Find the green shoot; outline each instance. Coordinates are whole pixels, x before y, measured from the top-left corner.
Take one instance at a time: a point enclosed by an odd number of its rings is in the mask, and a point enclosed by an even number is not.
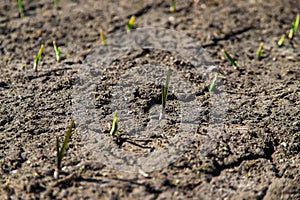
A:
[[[218,77],[219,73],[217,73],[219,72],[215,73],[215,76],[209,88],[209,92],[212,92],[214,90]]]
[[[60,137],[56,136],[56,147],[57,155],[56,164],[56,168],[54,174],[54,178],[57,179],[58,177],[60,169],[61,171],[62,165],[61,167],[62,160],[65,154],[69,141],[72,132],[72,128],[73,128],[75,124],[73,119],[70,123],[70,124],[67,131],[62,145],[60,149],[59,146],[60,146],[59,142],[59,138]]]
[[[227,60],[230,61],[230,62],[235,70],[236,69],[238,68],[237,64],[237,60],[236,62],[223,48],[222,51],[224,54]]]
[[[126,24],[127,33],[128,32],[132,32],[130,31],[134,28],[133,27],[135,20],[135,16],[133,15]]]
[[[172,13],[174,13],[176,10],[176,0],[171,0],[170,11]]]
[[[59,3],[59,0],[54,0],[54,4],[56,7]]]
[[[22,0],[17,0],[18,7],[21,19],[23,16],[24,18],[24,9],[23,5]]]
[[[100,36],[102,45],[105,45],[106,43],[106,38],[104,33],[105,32],[101,30],[100,32]]]
[[[117,109],[114,113],[113,122],[112,120],[112,125],[110,133],[111,136],[114,136],[118,130],[119,129],[118,124],[118,113]]]
[[[278,45],[279,47],[283,46],[285,39],[286,35],[284,34],[282,34],[282,35],[279,41],[278,40]]]
[[[160,118],[160,120],[164,118],[165,114],[166,104],[167,100],[167,96],[169,88],[170,79],[171,71],[172,70],[168,69],[167,74],[166,81],[165,85],[162,86],[162,110],[159,120]]]
[[[40,49],[39,50],[37,55],[35,56],[34,57],[34,69],[36,73],[38,70],[39,69],[37,69],[39,61],[42,55],[44,49],[44,45],[41,45]]]
[[[264,44],[262,43],[260,43],[259,47],[256,53],[257,54],[257,58],[260,59],[261,57],[261,52],[262,54]]]
[[[55,51],[56,57],[56,61],[59,62],[60,62],[60,49],[61,48],[57,47],[57,45],[55,41],[53,41],[53,46]]]
[[[295,21],[292,23],[292,26],[290,30],[289,35],[288,34],[289,39],[292,39],[297,29],[299,24],[300,17],[299,13],[298,15],[297,13]]]

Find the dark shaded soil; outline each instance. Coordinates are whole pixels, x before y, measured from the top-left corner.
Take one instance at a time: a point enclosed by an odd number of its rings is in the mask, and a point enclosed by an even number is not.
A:
[[[283,47],[279,48],[277,43],[281,35],[288,32],[291,24],[300,8],[300,0],[285,1],[275,0],[261,1],[257,0],[239,1],[201,0],[196,4],[192,1],[177,1],[177,10],[174,14],[169,13],[169,1],[82,1],[76,0],[62,1],[56,8],[51,0],[33,1],[24,1],[25,18],[19,17],[16,1],[1,0],[0,5],[0,108],[1,112],[0,121],[0,199],[189,199],[300,199],[300,95],[300,72],[299,29],[293,40],[286,39]],[[101,134],[105,138],[109,133],[109,125],[113,110],[108,106],[112,98],[110,92],[120,76],[138,65],[145,63],[158,62],[168,65],[181,72],[196,90],[196,99],[203,112],[202,121],[198,122],[194,138],[176,160],[163,168],[151,172],[127,173],[113,168],[87,150],[79,125],[74,131],[63,164],[63,172],[57,181],[53,177],[56,156],[55,143],[55,134],[64,135],[69,123],[74,117],[72,106],[73,89],[80,68],[91,61],[87,58],[93,50],[101,48],[99,33],[101,29],[105,31],[107,38],[111,35],[125,30],[125,24],[132,14],[136,16],[135,28],[154,27],[177,30],[198,41],[218,68],[220,81],[224,83],[227,104],[224,128],[214,130],[219,136],[207,154],[201,154],[205,135],[211,134],[207,127],[209,121],[210,103],[213,95],[209,94],[207,83],[192,73],[193,66],[170,52],[156,50],[134,51],[124,55],[113,62],[103,80],[98,83],[95,93],[95,108],[103,125]],[[167,112],[170,117],[163,133],[156,133],[148,137],[139,138],[128,135],[124,129],[120,131],[122,138],[119,148],[141,154],[161,149],[169,144],[169,137],[173,137],[178,129],[179,102],[175,94],[170,91]],[[161,84],[149,84],[136,87],[130,105],[137,116],[138,124],[146,126],[150,118],[148,112],[151,106],[160,104],[161,99],[160,92]],[[33,69],[33,58],[41,44],[45,44],[45,49],[37,74]],[[235,71],[220,51],[224,48],[238,61],[239,69]],[[52,43],[54,39],[61,48],[62,58],[61,63],[56,63]],[[261,60],[256,59],[256,50],[261,42],[265,42]],[[107,136],[109,143],[115,145],[113,139]]]

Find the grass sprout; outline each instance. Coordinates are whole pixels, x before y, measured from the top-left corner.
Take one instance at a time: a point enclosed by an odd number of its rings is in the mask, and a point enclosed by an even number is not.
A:
[[[168,69],[166,78],[166,82],[165,85],[162,86],[162,108],[161,113],[159,118],[160,120],[164,118],[165,116],[166,104],[167,100],[167,96],[169,88],[170,79],[171,71],[172,70]]]
[[[238,68],[237,64],[237,60],[236,62],[223,48],[222,51],[224,54],[226,58],[232,65],[234,69],[237,69]]]
[[[212,92],[214,90],[218,77],[219,73],[217,72],[216,71],[215,76],[209,88],[209,92]]]
[[[59,136],[56,136],[56,149],[57,153],[56,162],[56,168],[54,172],[54,178],[57,179],[59,175],[59,173],[62,167],[61,163],[66,151],[69,141],[69,140],[71,136],[72,130],[74,126],[75,125],[74,120],[72,120],[65,135],[65,137],[62,145],[60,149],[59,145],[60,147],[59,140]]]
[[[105,45],[106,43],[106,38],[103,30],[101,30],[100,33],[100,37],[102,45]]]
[[[59,62],[60,62],[60,49],[57,45],[55,41],[53,41],[53,46],[55,51],[56,57],[56,61]]]
[[[283,46],[285,39],[286,35],[284,34],[282,34],[280,40],[278,41],[278,45],[279,47]]]
[[[20,15],[21,18],[24,17],[24,9],[23,5],[22,0],[17,0],[18,8]]]
[[[176,10],[176,0],[171,0],[170,11],[172,13],[174,13]]]
[[[41,45],[40,49],[39,49],[38,53],[34,58],[34,69],[36,73],[38,70],[39,69],[37,69],[39,61],[42,55],[44,49],[44,45]]]
[[[257,58],[260,59],[261,57],[261,56],[263,49],[264,43],[260,43],[259,47],[256,53],[257,54]]]
[[[54,0],[54,4],[56,7],[59,3],[59,0]]]
[[[110,131],[110,135],[113,136],[115,135],[119,128],[118,125],[118,113],[117,109],[114,113],[114,116],[112,122],[112,126]]]
[[[289,32],[289,36],[288,34],[289,39],[292,39],[298,27],[300,19],[300,15],[298,14],[297,14],[295,19],[293,23],[292,24],[290,31]]]
[[[132,16],[131,17],[126,24],[126,26],[127,32],[131,32],[132,31],[135,20],[135,16],[134,15]]]

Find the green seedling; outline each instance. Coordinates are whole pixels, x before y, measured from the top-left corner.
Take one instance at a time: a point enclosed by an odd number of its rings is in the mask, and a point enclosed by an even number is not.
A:
[[[261,52],[262,54],[264,44],[262,43],[260,43],[259,47],[256,53],[257,54],[257,58],[260,59],[261,57]]]
[[[100,37],[102,45],[105,45],[106,43],[106,38],[104,33],[105,32],[101,30],[100,33]]]
[[[278,45],[279,47],[283,46],[285,39],[286,35],[284,34],[282,34],[282,35],[279,41],[278,40]]]
[[[72,120],[65,135],[65,137],[62,145],[60,149],[59,145],[60,147],[59,141],[59,137],[57,134],[56,139],[56,149],[57,153],[56,162],[56,168],[54,172],[54,178],[57,179],[59,175],[60,170],[61,172],[62,167],[61,163],[66,151],[69,141],[69,140],[71,136],[72,130],[74,126],[75,125],[74,120]]]
[[[44,49],[44,45],[41,45],[40,49],[39,49],[38,53],[34,58],[34,69],[36,73],[38,70],[39,69],[37,69],[39,61],[42,55]]]
[[[172,13],[174,13],[176,10],[176,0],[171,0],[170,11]]]
[[[60,49],[61,48],[57,47],[57,45],[55,41],[53,41],[53,46],[55,51],[56,57],[56,61],[59,62],[60,62]]]
[[[209,92],[212,92],[214,90],[218,77],[219,73],[217,73],[219,72],[215,73],[215,76],[209,88]]]
[[[299,24],[300,16],[299,14],[297,14],[295,20],[292,24],[291,28],[289,32],[289,36],[288,34],[289,39],[292,39],[297,29]]]
[[[118,113],[117,109],[114,113],[113,121],[112,122],[112,126],[110,131],[110,135],[113,136],[115,135],[119,128],[118,125]]]
[[[20,15],[20,17],[24,17],[24,9],[23,5],[22,0],[17,0],[18,8]]]
[[[127,33],[128,32],[132,32],[130,31],[134,28],[133,27],[135,20],[135,16],[133,15],[126,24]]]
[[[170,79],[171,71],[172,70],[168,69],[166,78],[166,82],[165,85],[162,86],[162,110],[160,116],[160,120],[164,118],[165,116],[166,104],[167,100],[167,96],[169,88]]]
[[[237,64],[237,60],[236,62],[223,48],[222,51],[224,54],[226,58],[232,65],[234,69],[237,69],[238,68]]]
[[[59,3],[59,0],[54,0],[54,4],[56,7]]]

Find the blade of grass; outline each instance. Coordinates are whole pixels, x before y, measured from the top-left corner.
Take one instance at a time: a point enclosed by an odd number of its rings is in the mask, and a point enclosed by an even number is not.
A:
[[[168,90],[169,90],[169,86],[171,71],[172,70],[168,69],[167,74],[165,86],[163,86],[162,101],[162,106],[164,110],[165,110],[167,98]]]
[[[219,72],[215,73],[215,76],[209,88],[209,92],[212,92],[214,90],[218,77],[219,73],[217,73]]]
[[[292,39],[298,27],[300,19],[300,15],[298,14],[297,14],[295,19],[293,23],[292,24],[288,37],[290,38],[288,39]]]
[[[280,40],[278,41],[278,45],[279,47],[283,46],[285,39],[286,35],[284,34],[282,34]]]
[[[132,29],[135,21],[135,16],[134,15],[132,16],[131,17],[126,24],[126,26],[127,32],[131,32]]]
[[[166,105],[168,92],[169,88],[170,79],[171,71],[172,70],[168,69],[166,78],[166,82],[165,85],[162,86],[162,109],[160,117],[160,120],[164,118],[165,114]]]
[[[110,133],[111,136],[114,136],[118,130],[119,126],[118,128],[118,113],[117,109],[114,113],[113,122],[112,120],[112,125]]]
[[[257,58],[260,59],[261,58],[261,54],[263,50],[264,43],[260,43],[259,47],[256,53],[257,54]]]
[[[70,123],[70,124],[66,133],[65,136],[61,149],[59,151],[59,143],[58,136],[56,141],[57,153],[57,166],[56,166],[58,170],[61,170],[61,166],[62,158],[64,157],[69,141],[69,140],[71,136],[72,130],[75,124],[73,119]]]
[[[24,9],[23,5],[22,0],[17,0],[18,8],[20,15],[21,18],[24,17]]]
[[[106,43],[106,38],[104,33],[105,32],[101,30],[100,33],[100,37],[102,45],[105,45]]]
[[[172,13],[174,13],[176,10],[176,0],[171,0],[170,11]]]
[[[238,68],[237,63],[223,48],[222,51],[224,54],[226,58],[232,65],[234,69],[237,69]]]
[[[60,49],[61,48],[57,47],[57,45],[55,41],[53,41],[53,46],[55,51],[56,57],[56,61],[59,62],[60,62]]]
[[[44,49],[44,45],[41,45],[40,49],[39,49],[38,53],[34,58],[34,69],[36,73],[38,70],[39,69],[37,69],[39,61],[42,55]]]
[[[54,4],[56,7],[59,3],[59,0],[54,0]]]

